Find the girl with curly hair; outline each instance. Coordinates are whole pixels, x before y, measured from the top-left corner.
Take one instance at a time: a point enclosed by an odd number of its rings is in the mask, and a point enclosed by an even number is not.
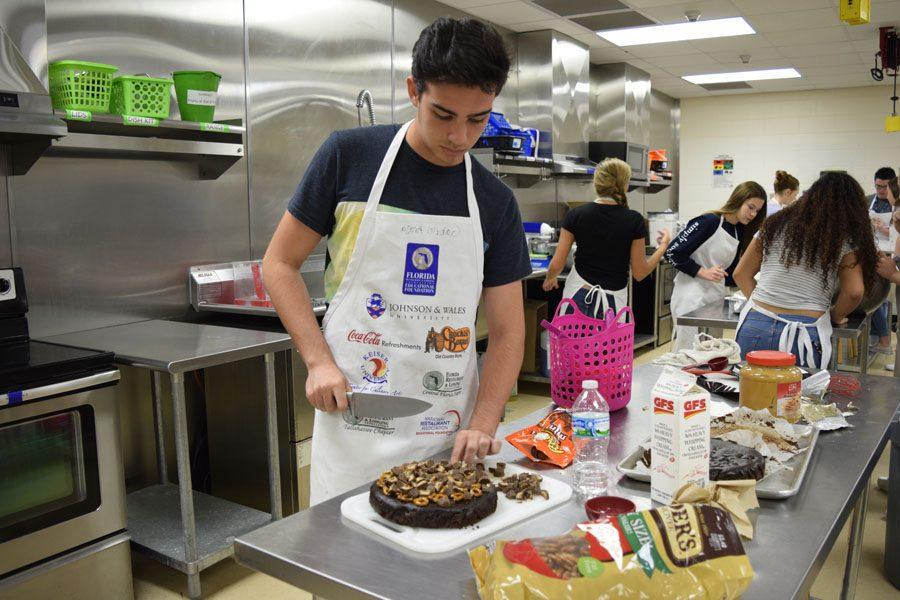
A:
[[[769,218],[764,224],[759,237],[753,240],[735,270],[734,279],[749,300],[740,316],[736,338],[744,355],[752,350],[779,350],[796,354],[799,364],[815,368],[827,368],[831,358],[832,322],[841,326],[861,301],[866,287],[874,282],[877,255],[864,192],[856,180],[844,173],[826,173],[816,181],[800,199]],[[831,301],[836,290],[840,290],[833,306]],[[753,278],[760,273],[758,284]]]

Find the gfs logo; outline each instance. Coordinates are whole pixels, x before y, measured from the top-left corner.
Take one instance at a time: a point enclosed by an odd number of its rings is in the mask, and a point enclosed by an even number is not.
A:
[[[695,415],[703,413],[707,410],[706,400],[702,398],[700,399],[685,401],[684,406],[684,418],[687,419]]]
[[[653,399],[653,410],[654,414],[667,414],[674,415],[674,403],[670,400],[658,397]]]

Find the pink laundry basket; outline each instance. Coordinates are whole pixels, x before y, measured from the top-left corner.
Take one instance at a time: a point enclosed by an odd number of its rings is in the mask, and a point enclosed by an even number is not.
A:
[[[610,308],[604,319],[596,319],[583,314],[572,299],[566,298],[561,301],[551,322],[543,321],[542,325],[550,332],[551,396],[556,405],[566,408],[570,408],[581,391],[583,381],[589,379],[598,380],[598,390],[607,402],[611,412],[620,409],[627,405],[631,397],[632,373],[634,345],[634,318],[630,307],[624,307],[615,315]],[[568,305],[575,311],[571,314],[559,314]],[[619,322],[626,312],[629,316],[628,322]]]

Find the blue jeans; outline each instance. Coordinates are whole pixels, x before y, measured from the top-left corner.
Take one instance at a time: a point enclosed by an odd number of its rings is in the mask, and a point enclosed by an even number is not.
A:
[[[576,304],[581,312],[587,316],[594,317],[595,306],[597,309],[597,319],[605,318],[605,314],[603,314],[603,309],[601,299],[599,294],[594,294],[591,302],[586,302],[586,296],[589,290],[582,288],[573,295],[572,299]],[[606,293],[608,305],[615,310],[619,310],[612,294]]]
[[[882,306],[877,309],[872,313],[871,322],[871,335],[879,338],[884,336],[888,336],[890,332],[888,321],[888,313],[889,303],[885,302]]]
[[[745,359],[747,353],[756,350],[778,350],[781,333],[787,324],[771,318],[761,313],[751,309],[747,315],[741,327],[737,332],[736,339],[741,348],[741,359]],[[815,365],[819,365],[821,360],[822,347],[817,328],[806,328],[812,341]],[[816,318],[799,315],[787,315],[783,314],[778,316],[787,320],[810,324],[816,322]],[[791,352],[798,356],[798,345],[796,340]]]

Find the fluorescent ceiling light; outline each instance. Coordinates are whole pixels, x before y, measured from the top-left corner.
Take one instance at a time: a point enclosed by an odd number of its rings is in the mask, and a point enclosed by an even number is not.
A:
[[[694,84],[709,84],[744,81],[753,81],[777,79],[800,78],[801,74],[794,68],[779,68],[777,69],[770,69],[747,71],[724,73],[718,73],[684,76],[683,79]]]
[[[621,47],[637,45],[692,40],[755,34],[755,30],[741,17],[734,17],[714,20],[686,22],[664,25],[641,26],[595,32],[599,36],[616,45]]]

